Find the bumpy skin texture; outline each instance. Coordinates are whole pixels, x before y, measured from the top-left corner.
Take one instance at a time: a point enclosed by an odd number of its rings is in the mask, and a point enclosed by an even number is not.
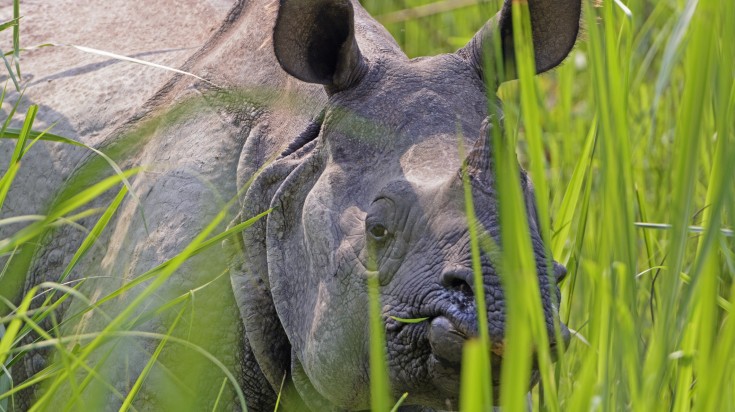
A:
[[[283,404],[289,410],[359,410],[369,408],[369,385],[366,276],[379,275],[391,384],[396,396],[409,391],[408,410],[456,408],[462,342],[476,333],[477,324],[471,288],[471,258],[460,169],[466,161],[481,231],[497,238],[499,227],[486,118],[502,116],[494,101],[488,108],[486,84],[492,84],[478,62],[504,58],[508,75],[513,75],[509,1],[466,47],[454,54],[409,60],[388,33],[353,0],[239,0],[225,16],[220,2],[189,2],[191,7],[205,8],[212,36],[191,56],[164,62],[204,77],[206,81],[156,72],[149,77],[138,74],[150,70],[118,63],[103,75],[85,65],[54,76],[51,82],[80,78],[82,91],[88,84],[109,89],[107,97],[89,91],[99,102],[90,110],[82,101],[65,107],[61,102],[64,87],[49,89],[48,81],[29,88],[30,100],[72,115],[58,132],[107,150],[125,167],[145,165],[151,167],[132,181],[141,204],[127,199],[99,243],[101,251],[82,261],[72,277],[104,276],[84,283],[82,291],[95,300],[180,252],[232,198],[241,195],[230,220],[233,225],[272,208],[272,212],[220,249],[206,251],[185,264],[136,314],[143,315],[134,330],[165,333],[178,311],[150,315],[145,310],[195,290],[192,306],[175,334],[190,338],[192,330],[205,331],[196,341],[237,374],[251,410],[272,410],[281,382],[285,380]],[[530,0],[539,73],[559,63],[572,48],[578,29],[580,0]],[[110,350],[92,358],[120,393],[127,393],[158,343],[129,337],[108,345]],[[20,176],[16,190],[30,190],[46,177],[80,188],[101,178],[94,158],[58,146],[48,150],[67,161],[50,171],[41,152],[29,160],[40,164],[35,175]],[[175,375],[188,387],[213,395],[196,400],[196,408],[211,408],[223,380],[209,364],[183,359],[185,350],[165,347],[160,359],[168,369],[154,371],[151,379]],[[47,234],[35,254],[28,287],[59,275],[84,236],[72,227]],[[491,256],[481,256],[491,338],[500,346],[504,330],[504,296]],[[544,307],[550,331],[557,313],[552,304],[556,286],[549,284],[543,246],[536,226],[532,187],[524,172],[521,178],[527,201]],[[151,32],[184,30],[163,9],[142,21],[138,7],[119,12],[126,22],[148,21]],[[193,405],[176,403],[145,386],[133,405],[139,409],[158,410]],[[30,196],[15,195],[5,217],[59,197],[46,187]],[[107,317],[95,312],[66,327],[66,332],[92,332],[105,327]],[[117,314],[135,297],[141,286],[103,307],[106,314]],[[44,366],[43,353],[29,356],[17,376],[29,376]],[[29,65],[40,68],[59,63],[38,51]],[[500,37],[503,56],[488,55],[488,42]],[[237,410],[235,397],[229,389],[219,404]],[[100,409],[119,407],[120,398],[98,399]],[[431,318],[420,324],[402,324],[390,318]],[[189,107],[184,116],[165,117],[171,107]],[[466,159],[459,156],[459,140],[472,151]],[[69,316],[82,306],[74,302],[63,310]],[[137,75],[128,91],[118,83]],[[101,207],[115,195],[110,192],[97,201]],[[203,43],[208,29],[201,29],[196,40]],[[91,8],[104,15],[105,2]],[[134,99],[117,99],[118,93],[129,93]],[[231,285],[219,275],[229,270]],[[85,44],[84,38],[67,41]],[[197,289],[212,280],[212,287]]]

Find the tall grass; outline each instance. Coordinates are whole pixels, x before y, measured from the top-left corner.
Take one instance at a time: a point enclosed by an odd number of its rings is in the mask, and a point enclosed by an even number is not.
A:
[[[519,80],[502,85],[498,93],[504,102],[505,122],[494,126],[504,254],[501,273],[514,273],[503,278],[508,304],[507,347],[499,402],[512,412],[525,407],[532,352],[537,353],[541,377],[530,406],[537,410],[735,410],[735,323],[730,315],[735,301],[735,257],[732,232],[735,206],[735,2],[711,0],[584,1],[584,28],[579,44],[565,64],[552,73],[534,77],[527,11],[523,2],[513,5]],[[19,391],[35,385],[46,385],[33,410],[93,410],[114,399],[126,410],[135,410],[135,397],[158,390],[171,396],[160,404],[165,409],[191,409],[202,396],[211,410],[227,407],[225,388],[243,402],[236,380],[208,336],[197,336],[194,329],[211,318],[196,318],[200,293],[220,297],[228,283],[223,273],[216,273],[192,291],[171,297],[154,309],[143,304],[187,261],[265,216],[257,216],[225,231],[229,203],[181,253],[95,301],[79,292],[78,283],[36,285],[14,307],[7,289],[2,290],[6,316],[0,318],[0,410],[14,407]],[[451,52],[462,46],[499,7],[494,1],[364,0],[364,5],[388,27],[410,56]],[[53,206],[45,216],[27,217],[26,227],[0,243],[0,254],[16,259],[18,250],[41,239],[48,229],[93,218],[93,224],[63,274],[68,275],[93,246],[129,193],[128,178],[142,171],[122,168],[110,157],[103,160],[108,178],[97,181]],[[516,157],[535,182],[543,238],[556,259],[567,266],[570,274],[562,285],[561,318],[575,333],[563,357],[552,364],[540,304],[534,260],[527,236],[525,206],[519,192]],[[460,408],[465,411],[488,410],[494,402],[488,388],[487,353],[480,342],[470,341],[465,351]],[[22,159],[39,139],[75,144],[58,136],[33,132],[35,107],[25,114],[23,129],[11,131],[5,121],[0,137],[15,139],[14,153],[0,180],[0,211],[16,175],[23,172]],[[125,394],[98,366],[132,342],[132,338],[152,340],[145,368]],[[382,411],[392,407],[381,348],[382,333],[372,334],[373,409]],[[195,365],[194,370],[216,369],[216,393],[203,393],[161,353],[171,345]],[[26,352],[51,347],[58,361],[24,382],[11,382],[8,370],[18,366]],[[97,333],[59,333],[92,311],[104,317],[114,299],[132,291],[138,296],[125,308],[118,308]],[[18,0],[13,21],[0,25],[0,30],[15,29],[13,51],[3,57],[12,83],[20,88]],[[79,302],[72,317],[58,328],[52,312],[71,299]],[[157,333],[138,330],[144,322],[165,313],[170,322]],[[373,330],[380,331],[377,285],[371,285]],[[0,267],[0,280],[6,286],[11,276],[27,276],[18,266]],[[102,206],[93,202],[112,188],[113,193]],[[482,243],[474,239],[476,255]]]
[[[536,185],[544,236],[554,255],[571,270],[562,288],[561,316],[577,333],[552,374],[542,372],[543,396],[534,401],[534,407],[549,410],[727,410],[735,408],[731,309],[733,300],[732,196],[734,187],[733,153],[735,100],[733,44],[735,10],[732,2],[704,1],[584,1],[584,30],[577,48],[562,67],[539,78],[530,76],[529,53],[518,54],[520,80],[503,85],[498,93],[505,103],[505,139],[496,140],[496,147],[511,145],[502,157],[514,162],[514,151],[530,171]],[[410,55],[453,51],[466,42],[488,15],[488,3],[365,1],[375,15],[381,16]],[[542,336],[534,333],[534,313],[521,314],[534,297],[531,286],[512,293],[513,283],[508,283],[509,351],[506,362],[522,369],[528,365],[519,353],[529,353],[532,341],[542,347]],[[505,387],[499,402],[516,411],[520,406],[524,373],[503,374]],[[500,219],[511,238],[524,226],[514,193],[506,193],[500,200],[510,206]],[[477,390],[463,390],[463,402],[470,406],[483,404]],[[522,265],[529,257],[506,251],[503,262]],[[476,368],[475,376],[462,377],[465,383],[481,380]],[[521,12],[514,23],[524,25]],[[516,37],[517,47],[526,40]]]

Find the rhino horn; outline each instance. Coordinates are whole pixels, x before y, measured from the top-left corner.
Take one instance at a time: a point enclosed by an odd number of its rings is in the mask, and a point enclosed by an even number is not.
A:
[[[274,51],[280,65],[289,74],[305,82],[323,84],[329,94],[348,88],[358,82],[366,71],[366,65],[355,38],[354,9],[350,0],[281,0],[273,37]]]
[[[550,70],[562,62],[574,46],[579,30],[581,11],[581,0],[526,0],[529,8],[532,28],[533,43],[535,54],[536,72],[540,73]],[[459,53],[470,60],[480,73],[484,75],[486,64],[494,65],[498,58],[502,59],[502,66],[505,71],[504,77],[497,76],[498,83],[516,78],[512,15],[512,5],[515,0],[505,0],[503,7],[495,16],[486,23],[483,27]],[[500,49],[500,56],[494,51]],[[497,40],[499,49],[494,45]]]
[[[477,139],[465,160],[466,174],[471,178],[474,183],[479,183],[485,185],[490,185],[492,181],[492,177],[494,172],[494,164],[492,156],[491,132],[492,124],[489,118],[483,121],[479,138]]]

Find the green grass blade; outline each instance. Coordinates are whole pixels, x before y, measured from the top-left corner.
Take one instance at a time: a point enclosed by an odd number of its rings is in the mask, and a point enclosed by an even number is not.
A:
[[[33,411],[41,410],[46,408],[54,395],[71,371],[75,370],[79,363],[83,362],[98,348],[103,344],[110,335],[115,333],[123,327],[150,295],[156,292],[184,262],[188,260],[206,240],[211,232],[221,223],[227,213],[223,210],[184,248],[182,252],[169,261],[168,265],[161,269],[160,274],[152,280],[152,282],[133,298],[129,304],[114,318],[113,318],[91,342],[85,346],[79,356],[75,359],[70,368],[63,370],[58,378],[52,382],[47,391],[31,409]]]
[[[478,233],[479,223],[476,216],[471,185],[467,171],[467,164],[463,161],[462,170],[462,180],[468,229],[470,240],[470,247],[472,260],[473,286],[478,326],[479,343],[485,350],[481,351],[480,362],[480,374],[474,376],[478,380],[481,389],[482,409],[489,409],[497,401],[493,399],[492,374],[489,351],[492,346],[489,335],[488,319],[483,276],[481,265],[480,233]],[[493,118],[493,136],[502,132],[496,118]],[[461,145],[462,140],[460,137],[460,155],[464,158],[464,149]],[[490,138],[489,136],[480,136],[481,139]]]
[[[80,193],[61,203],[58,207],[51,211],[44,220],[30,225],[22,229],[8,239],[0,240],[0,254],[9,252],[18,246],[26,243],[45,232],[48,225],[92,201],[111,188],[120,183],[120,176],[114,175],[84,190]],[[123,176],[128,177],[138,173],[140,169],[133,169],[124,172]]]
[[[508,257],[508,251],[504,255],[504,262],[509,263],[503,270],[513,274],[522,273],[523,285],[516,280],[509,280],[510,275],[505,275],[509,301],[508,318],[508,346],[518,346],[518,352],[509,349],[508,360],[519,369],[528,367],[526,359],[516,364],[513,357],[518,360],[534,346],[543,387],[544,402],[542,406],[552,411],[558,410],[557,383],[553,372],[545,312],[542,307],[533,248],[528,237],[529,229],[527,218],[518,212],[526,210],[521,193],[509,187],[518,179],[501,179],[506,186],[499,193],[501,208],[501,228],[504,248],[516,256]],[[545,291],[550,298],[554,307],[559,307],[555,291],[556,281],[554,276],[550,247],[551,237],[546,164],[542,139],[540,112],[538,106],[538,90],[529,5],[514,2],[512,7],[513,33],[516,69],[519,80],[521,109],[530,155],[530,172],[536,191],[535,206],[540,234],[546,250],[547,270],[548,283],[549,291]],[[526,371],[519,373],[515,371],[507,372],[505,367],[502,375],[506,379],[515,374],[518,382],[513,382],[514,392],[503,392],[512,399],[503,399],[503,404],[513,411],[523,407],[521,384]],[[562,342],[558,321],[554,319],[554,340]],[[497,173],[512,173],[517,177],[517,169],[507,166]],[[507,208],[512,205],[515,209],[512,215]],[[505,196],[509,197],[509,202],[502,202]],[[513,336],[518,340],[515,345],[512,340]],[[531,331],[518,331],[526,327]],[[510,301],[515,296],[516,302]]]
[[[677,274],[684,270],[688,232],[688,223],[694,208],[695,180],[699,159],[700,140],[702,136],[704,111],[710,90],[708,79],[711,65],[712,42],[710,24],[702,12],[704,6],[708,2],[702,1],[693,17],[691,31],[692,38],[687,47],[685,59],[685,69],[687,76],[675,136],[675,144],[678,149],[673,163],[674,179],[672,210],[672,227],[669,252],[668,276],[662,276],[660,283],[660,302],[654,336],[653,346],[650,350],[644,371],[649,377],[645,391],[650,394],[663,392],[672,366],[668,361],[668,355],[676,350],[682,320],[677,302],[682,298],[682,285]]]
[[[28,136],[35,139],[44,141],[68,144],[73,146],[80,147],[93,152],[104,160],[114,171],[120,178],[123,183],[128,187],[128,191],[138,205],[140,202],[125,174],[116,162],[103,152],[95,148],[68,138],[50,133],[48,131],[40,132],[31,131],[28,132]],[[4,129],[0,136],[0,138],[8,138],[6,139],[20,138],[21,134],[21,131],[11,128]]]
[[[256,222],[271,213],[272,209],[266,211],[237,225],[236,225],[198,245],[192,250],[188,252],[190,257],[192,257],[213,246],[218,244],[224,239],[228,237],[241,232],[251,226]],[[174,262],[174,258],[166,261],[144,273],[115,291],[97,301],[95,306],[98,306],[118,297],[122,294],[130,290],[134,287],[142,284],[156,277],[160,276],[162,271],[166,270]]]
[[[577,212],[584,183],[589,177],[590,167],[596,142],[597,130],[597,120],[595,119],[592,124],[579,160],[576,164],[573,173],[566,190],[560,207],[557,212],[556,225],[558,228],[552,239],[552,249],[553,256],[558,257],[563,256],[563,251],[571,230],[572,222],[576,212]]]
[[[20,161],[24,152],[26,142],[31,135],[31,131],[34,120],[36,115],[38,111],[38,105],[31,105],[28,110],[25,117],[24,123],[20,132],[18,136],[18,142],[11,158],[11,163],[16,163]]]
[[[206,359],[222,372],[235,390],[241,408],[247,412],[244,395],[237,382],[235,377],[219,359],[199,346],[185,339],[151,332],[133,331],[110,331],[106,332],[89,333],[66,336],[58,338],[48,339],[36,344],[20,346],[16,348],[17,352],[33,349],[41,349],[59,345],[65,345],[71,342],[82,342],[119,337],[131,337],[159,341],[166,339],[171,343],[192,350]],[[52,388],[60,383],[59,378],[69,372],[55,367],[49,367],[43,376],[37,377],[34,383],[51,378],[57,379],[49,386]],[[45,394],[30,410],[45,410],[46,406],[39,404],[49,395]],[[15,394],[20,390],[31,386],[31,384],[24,384],[22,388],[18,385],[12,390]],[[83,360],[79,358],[75,359],[75,363],[81,364]],[[0,394],[1,399],[11,394]]]
[[[720,260],[718,256],[718,246],[722,244],[722,234],[717,230],[721,223],[726,204],[733,195],[732,181],[735,176],[735,152],[733,148],[735,128],[730,120],[732,111],[735,110],[735,79],[724,66],[735,64],[735,47],[722,46],[716,52],[717,76],[714,100],[717,104],[715,110],[715,123],[717,140],[705,203],[709,207],[703,212],[702,225],[709,230],[699,241],[697,248],[697,259],[691,274],[700,279],[698,289],[691,294],[690,301],[694,304],[697,311],[694,318],[698,327],[696,331],[700,341],[696,359],[698,371],[713,371],[700,377],[701,382],[696,386],[697,402],[703,406],[702,410],[714,410],[723,408],[724,404],[722,393],[726,391],[721,380],[728,380],[721,371],[722,365],[734,357],[731,349],[729,356],[718,351],[720,324],[717,303],[722,307],[720,292]],[[731,3],[716,11],[724,16],[715,23],[715,28],[725,37],[735,32],[732,26],[735,22],[735,8]],[[727,332],[721,334],[723,340],[728,339]],[[732,312],[728,311],[727,317],[732,318]],[[726,303],[731,308],[732,301]],[[710,13],[716,9],[710,7]]]
[[[500,400],[501,405],[509,410],[523,410],[526,406],[526,396],[530,374],[530,359],[532,340],[529,324],[534,325],[528,314],[540,305],[536,270],[531,249],[525,203],[520,192],[520,186],[518,166],[515,157],[515,147],[508,139],[498,136],[495,140],[497,172],[498,180],[497,184],[499,203],[503,252],[499,270],[505,294],[506,306],[506,322],[504,361],[514,367],[502,369]]]
[[[26,295],[21,303],[18,307],[14,318],[10,323],[0,341],[0,364],[4,364],[9,355],[22,324],[22,317],[28,310],[30,306],[31,300],[37,289],[33,288]]]
[[[184,313],[185,307],[182,308],[170,326],[166,335],[161,339],[154,352],[148,361],[125,398],[119,410],[121,412],[125,412],[131,407],[132,403],[159,357],[164,347],[175,329]]]
[[[26,142],[29,136],[38,108],[35,104],[28,109],[22,130],[19,132],[18,137],[7,171],[0,180],[0,212],[1,210],[11,185],[19,169]],[[8,124],[9,120],[7,118],[2,129]],[[0,134],[4,134],[5,130],[4,129]]]
[[[68,47],[76,49],[83,52],[109,58],[163,70],[187,76],[209,84],[215,87],[220,87],[209,80],[189,72],[184,71],[179,69],[151,62],[106,51],[79,45],[69,44],[45,43],[40,45],[25,49],[27,50],[45,47]],[[17,54],[20,49],[16,48],[15,53]]]
[[[12,388],[13,384],[13,379],[10,371],[7,364],[0,364],[0,395],[8,391]],[[5,411],[15,409],[15,405],[11,403],[9,399],[2,399],[0,402],[0,410]],[[0,341],[5,334],[6,330],[4,325],[0,323]]]
[[[23,97],[23,92],[21,92],[17,99],[15,103],[11,106],[10,111],[7,116],[3,123],[2,127],[0,130],[0,139],[6,138],[6,134],[9,129],[9,126],[19,107],[21,101]],[[2,95],[0,99],[0,103],[4,103],[6,93],[7,89],[7,83],[3,90]],[[19,140],[20,134],[20,130],[17,130],[14,137]]]
[[[128,192],[126,186],[123,186],[116,196],[79,247],[65,269],[58,281],[62,282],[67,278],[78,262],[88,251],[97,240],[103,231],[107,226]]]
[[[409,319],[390,316],[390,318],[395,320],[401,323],[412,324],[416,324],[421,323],[431,318],[426,317],[422,318],[417,318]]]
[[[212,412],[216,412],[222,399],[227,383],[227,379],[225,378],[224,378],[217,397],[214,404],[212,408]],[[279,395],[279,399],[277,400],[276,407],[276,411],[277,409],[277,405],[280,398],[280,394]]]
[[[9,390],[0,394],[0,400],[8,399],[18,394],[25,389],[31,388],[57,376],[59,372],[60,368],[57,363],[38,372],[32,377],[21,383],[17,384]]]
[[[389,411],[393,403],[390,398],[390,387],[386,362],[386,343],[380,303],[378,272],[370,272],[367,279],[368,285],[369,310],[370,318],[370,378],[371,410],[376,412]]]
[[[465,343],[463,352],[461,375],[460,396],[460,403],[459,407],[461,412],[471,412],[487,410],[487,406],[485,402],[483,394],[485,390],[483,387],[483,380],[477,378],[483,375],[484,363],[484,357],[483,352],[486,352],[484,345],[479,340],[470,340]]]
[[[4,23],[0,24],[0,31],[3,31],[7,29],[12,27],[16,27],[19,23],[20,19],[18,18],[14,18]]]
[[[16,91],[20,92],[21,90],[18,78],[14,72],[12,67],[12,63],[7,58],[5,53],[0,48],[0,55],[1,55],[9,75],[13,83],[16,90]]]
[[[277,412],[280,404],[287,375],[288,374],[284,373],[279,389],[276,401],[274,408],[274,412]]]
[[[2,209],[2,207],[7,197],[7,195],[20,167],[20,162],[16,162],[10,166],[4,175],[0,179],[0,212]]]
[[[403,394],[394,405],[390,412],[398,412],[399,409],[403,403],[404,403],[408,396],[408,392],[407,392]]]
[[[13,19],[19,21],[13,28],[13,55],[15,63],[16,72],[19,79],[22,77],[20,67],[20,47],[21,49],[20,40],[20,0],[13,0]]]

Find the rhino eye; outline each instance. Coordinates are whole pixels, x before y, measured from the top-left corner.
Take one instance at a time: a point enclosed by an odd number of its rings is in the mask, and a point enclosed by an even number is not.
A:
[[[388,237],[389,233],[386,227],[381,224],[374,224],[369,227],[368,232],[373,239],[379,241],[383,240]]]
[[[365,220],[365,233],[369,240],[375,243],[381,243],[386,241],[394,232],[390,224],[394,221],[395,206],[392,200],[382,197],[375,200],[371,205]]]

